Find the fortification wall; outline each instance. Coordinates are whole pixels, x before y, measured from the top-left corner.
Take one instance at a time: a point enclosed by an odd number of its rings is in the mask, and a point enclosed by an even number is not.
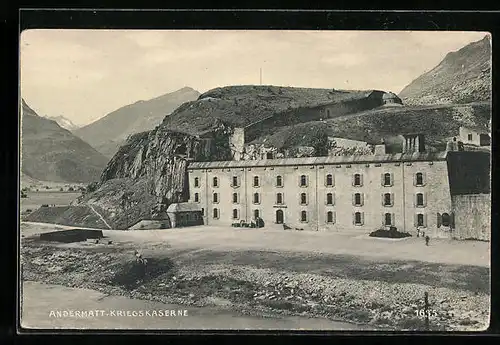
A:
[[[452,207],[455,217],[455,227],[453,237],[459,239],[467,239],[490,240],[491,230],[491,194],[471,194],[467,195],[456,195],[452,196]]]

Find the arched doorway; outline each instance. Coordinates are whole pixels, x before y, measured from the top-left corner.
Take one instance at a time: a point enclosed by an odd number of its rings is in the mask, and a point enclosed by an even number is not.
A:
[[[276,223],[279,224],[283,224],[284,220],[284,215],[282,210],[280,209],[276,211]]]

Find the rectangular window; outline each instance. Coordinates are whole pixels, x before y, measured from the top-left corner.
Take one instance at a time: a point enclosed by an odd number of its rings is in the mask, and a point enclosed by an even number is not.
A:
[[[388,207],[393,206],[394,198],[392,193],[383,193],[382,196],[382,202],[383,206],[384,206]]]
[[[415,197],[416,197],[415,204],[415,206],[420,207],[424,207],[425,205],[425,201],[424,194],[422,193],[417,193]]]
[[[213,203],[217,203],[219,202],[218,199],[218,193],[213,193]]]
[[[305,175],[301,175],[299,181],[299,185],[302,187],[307,187],[307,176]]]
[[[234,204],[237,204],[238,202],[238,193],[233,193],[232,198]]]
[[[326,204],[329,205],[333,205],[334,201],[333,203],[333,194],[331,193],[327,193]]]
[[[253,202],[255,204],[259,204],[260,202],[260,200],[259,193],[254,193]]]
[[[282,176],[277,176],[276,179],[276,186],[278,187],[282,187],[283,185]]]
[[[385,226],[389,226],[393,225],[392,218],[392,217],[391,213],[385,213],[384,216],[384,224]]]
[[[214,219],[218,219],[219,217],[219,212],[217,208],[214,208],[213,211],[213,217]]]
[[[200,178],[196,177],[194,179],[194,187],[199,187],[199,179]]]
[[[307,211],[301,211],[301,222],[307,222]]]
[[[218,187],[218,179],[217,177],[213,177],[213,187]]]
[[[356,225],[363,225],[363,213],[361,212],[355,212],[353,216],[353,223]]]
[[[353,205],[356,206],[362,206],[363,204],[363,195],[360,193],[355,193],[353,196]]]
[[[239,218],[238,215],[238,211],[237,209],[233,209],[233,219],[237,219]]]
[[[259,187],[259,178],[258,176],[254,176],[253,181],[253,187]]]
[[[277,193],[276,196],[276,204],[281,205],[283,202],[283,194],[281,193]]]
[[[420,213],[416,215],[416,224],[414,224],[418,227],[425,227],[425,215],[421,213]]]
[[[414,182],[415,186],[424,186],[425,184],[425,177],[424,173],[420,172],[418,172],[415,174],[415,178]]]
[[[254,212],[254,218],[256,218],[260,217],[260,213],[258,209],[255,209]]]
[[[468,134],[468,140],[471,141],[473,140],[473,138],[472,134]]]
[[[332,211],[328,211],[330,212],[327,212],[326,222],[329,223],[334,223],[334,213]]]
[[[392,174],[390,173],[385,173],[383,174],[382,175],[382,185],[385,186],[391,186],[393,185],[393,181]]]
[[[195,193],[194,196],[194,202],[199,202],[199,193]]]
[[[307,203],[307,194],[305,193],[301,193],[300,200],[300,204],[302,205],[306,205]]]
[[[333,186],[333,176],[332,174],[328,174],[327,176],[326,174],[326,179],[325,184],[328,188],[329,187]]]
[[[233,176],[232,181],[232,185],[233,187],[237,187],[239,186],[238,182],[238,178],[237,176]]]
[[[354,174],[353,177],[353,186],[362,186],[362,175],[360,174]]]

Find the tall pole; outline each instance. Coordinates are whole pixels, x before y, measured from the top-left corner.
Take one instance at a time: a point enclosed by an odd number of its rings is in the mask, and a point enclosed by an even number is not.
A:
[[[429,330],[429,309],[428,292],[425,292],[424,295],[424,303],[425,321],[425,327],[428,332]]]

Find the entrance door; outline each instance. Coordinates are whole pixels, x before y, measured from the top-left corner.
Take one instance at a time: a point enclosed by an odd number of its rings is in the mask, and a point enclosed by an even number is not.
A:
[[[284,222],[284,218],[283,211],[280,209],[276,211],[276,223],[278,224],[282,224]]]

